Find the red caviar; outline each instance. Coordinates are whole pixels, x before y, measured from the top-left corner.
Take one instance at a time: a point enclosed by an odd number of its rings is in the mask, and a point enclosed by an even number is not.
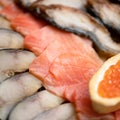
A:
[[[120,95],[120,59],[115,65],[111,65],[107,71],[105,73],[104,78],[100,83],[98,88],[98,92],[100,96],[108,98],[119,97]]]

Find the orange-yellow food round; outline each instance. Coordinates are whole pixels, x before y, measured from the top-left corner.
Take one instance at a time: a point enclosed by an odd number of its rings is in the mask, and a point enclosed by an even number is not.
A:
[[[98,93],[101,97],[110,98],[119,97],[120,95],[120,60],[114,65],[110,66],[108,70],[105,72],[103,80],[100,82],[98,89]]]

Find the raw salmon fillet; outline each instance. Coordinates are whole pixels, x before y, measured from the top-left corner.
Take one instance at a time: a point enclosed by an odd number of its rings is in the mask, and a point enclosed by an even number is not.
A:
[[[65,32],[62,31],[50,26],[46,26],[46,23],[40,19],[39,21],[29,14],[24,12],[15,6],[15,4],[11,3],[7,4],[7,2],[2,2],[2,0],[1,0],[1,4],[2,3],[4,7],[0,12],[0,14],[4,15],[5,17],[11,21],[11,24],[14,29],[20,32],[21,32],[21,34],[26,36],[25,39],[25,48],[30,50],[34,52],[38,56],[31,65],[29,70],[33,74],[39,78],[40,78],[46,88],[47,89],[55,94],[64,98],[68,100],[73,103],[75,107],[78,114],[78,119],[81,120],[115,120],[114,115],[113,113],[104,115],[100,115],[95,112],[92,108],[91,102],[88,89],[89,81],[93,75],[102,64],[103,63],[101,59],[100,59],[92,47],[92,43],[87,39],[84,39],[77,36],[71,33]],[[117,117],[118,113],[116,113]]]
[[[13,3],[12,2],[8,4],[3,7],[4,8],[0,10],[0,14],[7,18],[9,21],[13,20],[15,17],[21,13],[23,13],[23,11],[17,7],[14,3]],[[4,2],[4,4],[5,4],[5,3]]]
[[[29,37],[25,43],[28,45],[30,45],[26,48],[32,51],[34,50],[34,53],[38,54],[36,55],[41,55],[38,58],[38,64],[36,65],[41,65],[38,67],[40,71],[49,70],[49,63],[51,64],[51,63],[58,55],[63,53],[63,54],[71,52],[74,53],[76,53],[76,51],[80,54],[84,52],[84,50],[86,50],[86,54],[83,55],[88,57],[87,54],[91,54],[92,55],[92,59],[91,58],[91,57],[89,58],[90,60],[94,59],[94,58],[98,59],[96,60],[100,62],[102,61],[98,58],[97,58],[95,53],[93,49],[89,50],[88,47],[89,46],[91,46],[90,41],[89,41],[86,39],[83,40],[85,41],[81,41],[81,39],[75,35],[74,34],[62,31],[49,26],[47,26],[40,30],[39,34],[35,35],[35,37],[38,36],[39,36],[37,40],[36,38],[34,41],[34,37]],[[78,46],[81,44],[82,44],[82,47]],[[42,77],[43,75],[41,71]],[[30,43],[29,41],[30,39]],[[46,67],[43,67],[44,66]],[[44,68],[46,69],[43,69]]]
[[[42,50],[46,49],[49,44],[55,40],[59,40],[63,39],[63,44],[65,39],[66,41],[68,38],[68,41],[71,40],[73,41],[73,39],[77,39],[75,40],[76,44],[76,48],[78,46],[79,48],[79,44],[83,44],[81,43],[79,42],[82,42],[78,40],[81,39],[75,35],[71,33],[66,32],[58,29],[52,26],[48,25],[47,25],[41,29],[38,29],[32,32],[30,33],[32,34],[27,35],[25,38],[24,42],[25,48],[30,50],[34,52],[35,53],[37,54],[35,55],[39,55],[44,51]],[[93,54],[94,50],[93,52],[93,49],[89,50],[87,47],[87,45],[84,45],[82,46],[85,48],[83,49],[79,49],[82,50],[83,50],[84,53],[84,49],[87,50],[86,51],[86,55],[88,52],[89,56],[91,54],[93,58],[95,57],[96,59],[96,54]],[[86,43],[84,44],[88,44],[90,46],[92,46],[92,42],[90,40],[86,39],[83,40],[85,41],[81,41]],[[99,61],[99,58],[98,59]]]
[[[34,31],[30,34],[26,36],[24,42],[25,48],[30,50],[34,52],[35,53],[37,54],[35,55],[40,55],[47,47],[48,45],[56,40],[59,40],[63,43],[66,41],[66,36],[67,38],[71,39],[67,41],[67,43],[71,40],[72,40],[71,38],[74,36],[74,38],[76,37],[73,34],[72,34],[62,31],[52,26],[46,25],[48,26],[43,27],[42,29],[38,29]],[[89,42],[88,40],[88,44],[91,44],[90,40]],[[54,43],[58,45],[60,44],[58,43]],[[77,40],[77,36],[76,38]],[[62,42],[61,40],[62,38]],[[58,42],[60,41],[56,41]],[[79,41],[75,41],[77,42]],[[86,48],[87,50],[87,47]]]
[[[35,71],[37,66],[39,68],[38,71],[38,75],[42,76],[43,80],[44,78],[49,72],[50,67],[54,59],[58,56],[63,53],[69,53],[71,51],[71,47],[75,49],[76,51],[80,51],[80,49],[78,50],[77,46],[75,44],[74,45],[72,40],[71,37],[72,39],[72,34],[68,34],[66,33],[65,35],[65,32],[63,37],[63,35],[56,38],[56,40],[52,41],[47,47],[38,57],[34,62],[35,63],[33,68],[31,67],[30,71],[32,69],[34,69],[35,67]],[[68,37],[69,39],[69,40],[65,38]],[[75,52],[73,51],[72,51],[73,53]]]
[[[28,13],[26,13],[16,6],[14,2],[12,1],[9,2],[9,4],[7,4],[7,0],[3,2],[2,0],[1,0],[1,4],[4,4],[2,9],[0,10],[0,14],[7,18],[11,23],[11,25],[15,30],[19,32],[23,35],[27,35],[33,32],[34,30],[39,29],[43,27],[47,24],[46,22],[39,18],[40,19],[36,19],[35,17]]]
[[[37,19],[30,14],[28,13],[22,13],[24,14],[20,14],[15,17],[11,22],[11,26],[16,30],[21,33],[21,34],[26,36],[27,35],[28,35],[33,32],[37,29],[39,29],[45,26],[46,25],[46,21],[45,23],[42,19],[36,20]]]
[[[40,55],[46,48],[50,43],[60,36],[60,32],[59,32],[60,30],[57,29],[51,26],[47,25],[41,29],[38,29],[32,32],[30,33],[32,34],[30,34],[25,37],[24,44],[25,48],[30,50],[36,54],[36,55]],[[61,35],[62,35],[62,31],[61,31]]]
[[[104,118],[104,119],[109,120],[114,120],[113,114],[101,115],[97,114],[92,108],[91,102],[89,94],[88,87],[89,81],[93,75],[101,65],[103,63],[102,62],[94,50],[91,46],[90,41],[89,43],[87,39],[81,40],[83,39],[71,33],[64,32],[57,30],[60,32],[51,43],[47,44],[47,45],[46,49],[42,52],[38,52],[41,47],[38,49],[36,49],[36,53],[40,54],[33,62],[30,67],[29,71],[43,81],[43,83],[46,88],[47,89],[57,95],[65,98],[74,104],[80,120],[81,120],[81,117],[86,119],[85,120],[93,119],[94,118],[100,120]],[[49,36],[51,35],[47,34],[46,33],[46,38],[50,38]],[[37,47],[36,43],[35,47],[39,48],[39,43]],[[32,45],[28,48],[28,49],[32,49]],[[54,30],[54,34],[56,35],[56,33]],[[33,48],[34,46],[35,42],[34,44],[33,42]]]
[[[114,120],[114,118],[112,114],[106,115],[100,115],[95,112],[92,107],[88,89],[89,81],[94,74],[100,66],[99,65],[101,64],[95,63],[94,59],[93,61],[89,59],[89,57],[79,54],[67,53],[69,54],[63,54],[58,57],[54,60],[54,62],[50,67],[49,73],[45,78],[45,84],[46,88],[58,95],[64,97],[74,104],[80,120],[81,120],[81,115],[87,118],[84,120],[89,120],[91,117],[91,119],[96,118],[100,120],[104,118],[105,120]],[[46,84],[46,81],[52,81],[49,86],[49,83]],[[109,119],[108,118],[109,116]]]

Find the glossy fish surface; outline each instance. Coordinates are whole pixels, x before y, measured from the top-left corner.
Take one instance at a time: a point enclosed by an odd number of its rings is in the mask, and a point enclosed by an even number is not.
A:
[[[35,5],[37,6],[33,5],[35,6],[31,6],[31,9],[39,16],[41,16],[55,26],[56,26],[61,29],[78,34],[79,35],[84,35],[90,38],[91,38],[97,47],[102,51],[110,55],[114,55],[120,52],[120,44],[114,42],[110,34],[106,28],[95,19],[91,16],[85,12],[83,11],[68,7],[60,5],[49,5],[51,6]]]
[[[103,0],[88,0],[88,6],[90,10],[91,8],[93,12],[101,19],[104,24],[112,28],[117,30],[118,32],[120,29],[120,6],[116,4],[110,3],[109,1]]]

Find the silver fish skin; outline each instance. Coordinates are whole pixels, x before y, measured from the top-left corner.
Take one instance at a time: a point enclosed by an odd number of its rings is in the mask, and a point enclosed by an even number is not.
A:
[[[31,52],[26,50],[22,50],[10,49],[2,49],[4,50],[0,50],[0,83],[4,81],[6,79],[15,75],[15,73],[20,73],[25,71],[28,70],[29,66],[36,57],[34,54],[34,53]]]
[[[0,48],[3,49],[23,49],[24,47],[24,39],[22,35],[17,32],[14,31],[9,29],[4,28],[0,28]]]
[[[54,5],[62,5],[74,8],[79,9],[85,9],[85,5],[87,4],[87,0],[38,0],[31,5],[47,5],[45,6]]]
[[[114,4],[110,2],[107,0],[88,0],[88,5],[87,5],[90,10],[91,8],[91,10],[95,15],[99,17],[104,24],[118,31],[119,33],[120,29],[120,5]]]
[[[35,117],[33,120],[51,120],[49,119],[54,120],[68,120],[75,115],[75,111],[73,105],[70,103],[67,103],[60,105],[54,108],[44,112]]]
[[[68,7],[61,5],[51,5],[49,6],[37,5],[35,6],[31,6],[31,8],[37,16],[41,16],[49,22],[55,26],[61,29],[78,34],[79,35],[84,35],[90,38],[92,38],[91,39],[99,50],[103,51],[104,53],[110,56],[117,54],[120,52],[120,44],[116,43],[112,38],[108,30],[100,23],[94,18],[87,13],[81,10],[76,9]]]
[[[87,4],[87,0],[16,0],[16,3],[20,4],[24,7],[27,8],[32,5],[36,4],[39,5],[37,4],[42,5],[55,5],[55,4],[68,6],[71,7],[79,9],[85,9],[85,5]]]
[[[0,16],[0,28],[12,29],[10,25],[10,22],[5,18],[1,15]],[[2,8],[1,7],[1,9],[2,9]]]
[[[9,78],[0,84],[0,119],[2,120],[6,120],[6,119],[8,116],[10,112],[16,104],[25,98],[34,94],[38,91],[38,89],[42,87],[41,81],[39,80],[35,77],[29,73],[27,72],[19,74],[18,74],[10,78]]]
[[[64,99],[60,98],[61,97],[55,96],[55,95],[51,93],[46,90],[41,90],[43,91],[40,91],[37,93],[29,97],[28,97],[22,101],[18,104],[16,106],[12,111],[9,117],[9,120],[31,120],[36,116],[41,113],[47,111],[45,110],[49,110],[59,105],[64,102]]]

